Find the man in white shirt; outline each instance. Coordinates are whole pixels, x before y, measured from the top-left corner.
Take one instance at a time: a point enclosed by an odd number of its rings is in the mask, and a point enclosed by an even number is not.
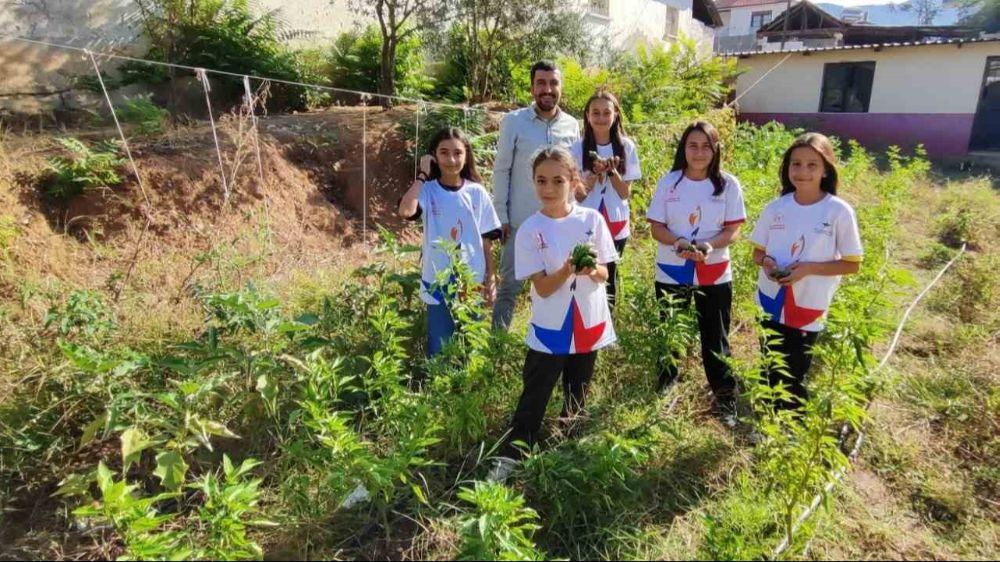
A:
[[[569,149],[579,138],[579,122],[559,108],[562,88],[562,74],[554,62],[540,60],[531,69],[531,89],[534,102],[531,106],[508,113],[502,122],[494,172],[494,204],[502,225],[504,240],[500,269],[501,278],[493,314],[493,326],[508,329],[513,317],[516,300],[523,288],[523,282],[515,278],[515,240],[517,228],[542,207],[536,196],[532,175],[531,161],[537,150],[550,145],[559,145]]]

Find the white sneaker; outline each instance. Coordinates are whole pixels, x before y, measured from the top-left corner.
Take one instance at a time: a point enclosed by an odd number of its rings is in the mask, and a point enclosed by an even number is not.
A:
[[[494,482],[503,483],[509,478],[517,466],[517,461],[507,457],[499,457],[494,462],[493,466],[486,479],[489,482]]]
[[[362,503],[368,502],[371,498],[370,492],[367,489],[363,484],[359,484],[343,502],[342,501],[341,508],[345,509],[349,509]]]

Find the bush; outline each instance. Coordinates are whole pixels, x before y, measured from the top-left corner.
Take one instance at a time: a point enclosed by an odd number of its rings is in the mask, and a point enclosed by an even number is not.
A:
[[[716,58],[705,59],[699,57],[697,46],[692,40],[683,39],[668,46],[640,47],[633,51],[623,51],[613,57],[608,68],[584,68],[576,59],[564,58],[559,61],[564,77],[563,108],[581,118],[587,99],[600,87],[606,87],[619,98],[627,120],[634,122],[648,122],[667,123],[690,120],[718,106],[728,91],[727,83],[735,76],[735,64]],[[525,103],[530,102],[530,93],[525,86],[519,93],[518,101]],[[527,68],[522,83],[528,84]]]
[[[56,140],[71,155],[50,157],[47,161],[48,177],[44,183],[43,190],[46,198],[65,204],[89,189],[118,186],[122,180],[118,170],[125,162],[120,155],[120,147],[118,141],[104,142],[92,147],[76,138],[69,137]]]
[[[242,74],[263,76],[290,81],[301,81],[296,56],[281,44],[282,29],[273,11],[260,16],[254,14],[246,0],[196,0],[180,3],[169,0],[139,1],[143,34],[151,46],[144,58],[178,64]],[[162,84],[169,80],[169,71],[162,67],[130,62],[121,67],[121,84]],[[306,88],[277,83],[272,85],[269,106],[276,110],[301,110],[307,106]],[[238,103],[244,91],[241,77],[216,75],[218,94],[228,103]]]
[[[369,26],[362,31],[350,31],[343,33],[336,39],[329,60],[329,79],[334,87],[369,92],[379,92],[380,68],[382,41],[381,32],[374,26]],[[421,40],[417,35],[411,35],[397,46],[396,66],[394,70],[397,95],[418,98],[423,97],[432,91],[435,82],[425,74]]]
[[[163,132],[169,112],[146,99],[140,99],[127,102],[115,108],[116,114],[122,123],[135,125],[135,132],[142,136],[156,135]]]

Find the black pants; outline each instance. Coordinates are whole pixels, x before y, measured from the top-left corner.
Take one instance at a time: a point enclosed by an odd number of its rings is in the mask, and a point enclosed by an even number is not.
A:
[[[701,351],[705,372],[711,388],[719,403],[731,406],[736,399],[736,382],[729,367],[720,357],[727,357],[731,356],[729,338],[732,302],[732,283],[709,286],[684,286],[667,284],[656,282],[656,298],[661,301],[665,295],[674,295],[676,305],[688,307],[693,297],[700,331]],[[661,386],[674,381],[678,375],[678,363],[681,356],[675,356],[672,362],[661,359],[659,381]],[[668,313],[664,308],[661,312],[661,321],[665,321]]]
[[[523,371],[523,390],[513,417],[511,432],[502,455],[512,458],[519,458],[520,452],[513,442],[521,441],[531,446],[535,444],[543,420],[547,405],[555,387],[561,376],[565,395],[562,416],[574,415],[585,407],[587,391],[594,372],[597,355],[596,351],[583,354],[555,355],[544,353],[529,349]]]
[[[766,366],[763,373],[772,388],[783,382],[793,396],[793,400],[780,400],[775,403],[775,408],[788,410],[799,409],[808,398],[805,380],[812,363],[811,351],[819,335],[819,332],[809,332],[793,328],[771,321],[763,321],[763,327],[779,334],[765,337],[761,343],[763,352],[771,351],[778,353],[785,357],[786,369],[771,365]]]
[[[607,264],[609,275],[606,285],[606,289],[610,311],[613,313],[617,298],[618,262],[612,262]],[[622,259],[628,238],[614,241],[614,245],[619,256],[619,260]]]

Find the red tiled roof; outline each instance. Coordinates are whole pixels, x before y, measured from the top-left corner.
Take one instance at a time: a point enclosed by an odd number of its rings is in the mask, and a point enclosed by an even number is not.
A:
[[[779,0],[717,0],[716,5],[719,10],[730,10],[734,8],[751,7],[776,3],[781,1]],[[797,4],[798,0],[793,0],[791,4]]]

